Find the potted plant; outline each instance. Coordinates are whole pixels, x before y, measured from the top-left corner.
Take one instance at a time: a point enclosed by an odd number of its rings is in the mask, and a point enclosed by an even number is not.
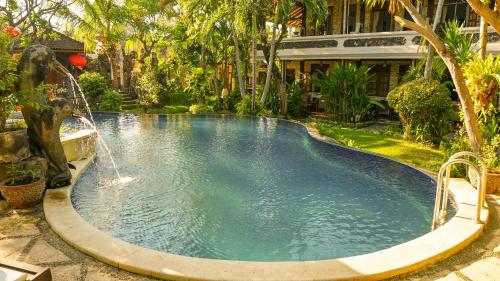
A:
[[[486,189],[486,193],[490,194],[496,192],[500,187],[500,135],[496,135],[489,143],[484,146],[483,151],[483,155],[487,168]]]
[[[35,170],[28,169],[12,164],[9,170],[8,170],[6,179],[0,186],[0,192],[10,206],[14,209],[31,207],[37,204],[42,198],[45,187],[45,177],[40,176]]]

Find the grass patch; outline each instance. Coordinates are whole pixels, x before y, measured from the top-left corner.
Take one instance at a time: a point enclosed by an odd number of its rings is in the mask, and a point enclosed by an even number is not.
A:
[[[326,136],[331,137],[348,146],[382,155],[396,159],[430,171],[437,172],[445,159],[444,153],[436,149],[420,144],[408,141],[398,137],[390,136],[386,136],[382,134],[359,129],[336,127],[331,125],[319,123],[311,123],[314,127],[318,129],[319,133]]]
[[[127,113],[140,114],[145,114],[143,113],[152,114],[176,114],[185,113],[189,112],[189,108],[188,106],[178,105],[172,105],[170,106],[166,106],[162,108],[147,108],[146,110],[142,108],[137,108],[125,110],[121,111]]]

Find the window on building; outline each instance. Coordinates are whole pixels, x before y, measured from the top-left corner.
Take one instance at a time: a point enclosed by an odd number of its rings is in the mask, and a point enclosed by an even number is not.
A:
[[[463,25],[467,26],[469,14],[469,6],[466,1],[462,0],[450,0],[446,1],[443,7],[443,14],[441,18],[442,22],[447,22],[455,20],[460,24],[465,24]]]
[[[357,4],[350,4],[348,8],[348,31],[349,33],[357,31],[356,30],[356,18],[357,8]]]
[[[328,15],[324,23],[320,26],[316,28],[313,26],[311,26],[311,31],[313,33],[308,35],[314,35],[318,36],[325,35],[332,35],[333,33],[333,7],[329,5],[328,10]]]
[[[311,68],[310,75],[311,78],[316,76],[318,72],[326,73],[328,69],[329,65],[327,64],[311,64]],[[314,92],[316,92],[320,90],[317,86],[311,84],[309,80],[309,88],[308,86],[309,91]]]
[[[258,75],[258,84],[262,85],[263,84],[265,83],[267,73],[265,72],[259,72]]]
[[[398,83],[401,83],[403,77],[408,71],[410,67],[410,65],[401,65],[400,63],[399,68],[398,79]]]
[[[369,95],[376,96],[385,97],[389,91],[390,73],[390,64],[378,64],[371,67],[370,72],[374,76],[370,82],[367,87],[367,91]]]
[[[380,32],[393,31],[393,17],[388,11],[388,4],[386,3],[382,8],[378,7],[378,8],[373,9],[372,16],[372,32]]]
[[[286,83],[290,85],[294,84],[295,80],[295,69],[286,69],[286,73],[285,80],[286,78]]]

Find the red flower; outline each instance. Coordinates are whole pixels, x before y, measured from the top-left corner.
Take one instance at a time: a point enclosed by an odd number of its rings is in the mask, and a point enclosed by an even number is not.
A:
[[[18,62],[20,58],[20,54],[19,53],[16,53],[12,54],[12,60],[16,62]]]
[[[16,37],[22,34],[21,30],[17,27],[12,26],[8,26],[5,28],[5,32],[6,32],[12,37]]]
[[[22,106],[17,105],[15,108],[16,111],[21,111],[22,110]]]

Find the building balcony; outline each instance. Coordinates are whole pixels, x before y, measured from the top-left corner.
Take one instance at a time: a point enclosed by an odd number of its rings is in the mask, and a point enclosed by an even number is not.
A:
[[[426,52],[426,48],[421,46],[422,38],[416,31],[395,31],[393,32],[358,33],[315,36],[293,36],[283,39],[282,43],[278,51],[278,57],[282,60],[331,60],[346,59],[350,60],[369,59],[416,59],[421,58],[423,52]],[[487,52],[495,54],[500,54],[500,35],[490,28],[488,34],[488,45]],[[479,27],[469,27],[463,29],[467,33],[472,34],[475,42],[479,39]],[[263,53],[259,51],[257,57],[263,58]]]

